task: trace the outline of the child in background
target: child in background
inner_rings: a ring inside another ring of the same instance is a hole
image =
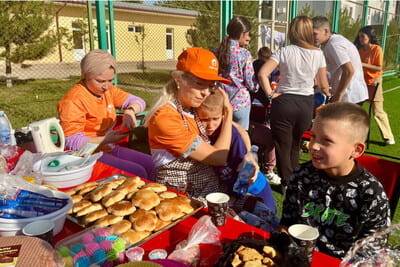
[[[255,195],[263,199],[265,206],[259,201],[249,203],[245,203],[247,199],[236,195],[233,191],[233,186],[238,176],[239,167],[245,155],[250,149],[251,145],[249,137],[247,133],[240,125],[233,123],[231,144],[227,164],[216,169],[222,183],[231,197],[237,198],[233,207],[240,207],[235,211],[239,211],[241,207],[245,207],[247,211],[251,211],[255,215],[259,217],[256,224],[252,224],[262,229],[269,230],[277,229],[277,225],[279,220],[276,215],[276,208],[275,203],[270,186],[266,182],[264,188],[256,190],[261,192]],[[219,135],[223,119],[223,97],[220,91],[215,91],[213,94],[209,95],[197,110],[200,119],[212,144],[216,141]],[[266,179],[260,171],[254,178],[262,179]],[[242,211],[238,215],[247,222],[245,216],[240,216],[247,213]],[[255,170],[258,172],[258,165]],[[248,190],[251,191],[251,185]]]
[[[281,225],[284,229],[294,224],[306,224],[318,228],[319,232],[316,248],[322,252],[338,258],[343,258],[354,242],[390,225],[390,211],[387,197],[382,186],[378,180],[354,160],[363,154],[365,147],[364,143],[368,133],[370,120],[368,115],[361,107],[356,104],[345,102],[337,102],[326,105],[316,111],[316,117],[311,128],[311,138],[309,147],[312,161],[299,165],[291,176],[283,206]],[[374,246],[377,250],[387,242],[386,237],[374,240]]]
[[[257,78],[259,71],[265,62],[269,59],[272,54],[271,50],[267,47],[263,47],[259,49],[257,54],[258,58],[253,63],[253,67],[255,74]],[[263,90],[259,89],[256,93],[251,93],[252,99],[252,100],[255,98],[259,100],[264,106],[268,106],[270,103],[270,101]],[[279,79],[279,68],[275,68],[275,70],[270,74],[269,79],[272,89],[274,90],[276,86],[272,86],[277,83]],[[256,79],[258,83],[258,79],[256,78]]]
[[[251,139],[252,143],[258,145],[260,148],[259,152],[260,156],[259,158],[263,160],[263,167],[262,171],[268,179],[269,183],[274,184],[281,184],[281,178],[274,172],[274,168],[276,164],[276,160],[274,144],[272,137],[271,130],[268,120],[264,119],[263,121],[252,121]],[[271,50],[267,47],[261,47],[258,52],[258,59],[253,62],[253,66],[255,73],[256,78],[259,71],[264,63],[268,60],[271,55]],[[251,92],[251,96],[252,102],[259,100],[263,106],[261,107],[264,109],[270,109],[271,100],[265,94],[263,90],[259,89],[256,93]],[[279,78],[279,70],[277,67],[271,74],[269,78],[271,84],[274,81],[275,85]],[[274,86],[271,87],[274,89]],[[268,112],[267,110],[265,114]]]

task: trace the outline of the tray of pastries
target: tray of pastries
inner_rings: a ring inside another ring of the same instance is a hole
[[[309,267],[310,265],[303,249],[297,245],[294,241],[290,239],[288,235],[284,233],[271,232],[268,240],[262,240],[252,237],[242,236],[234,240],[230,243],[225,243],[223,247],[224,253],[218,260],[215,265],[221,267],[253,267],[257,266],[280,267],[294,266],[301,267]]]
[[[70,195],[73,201],[73,206],[66,218],[84,227],[96,226],[103,227],[110,227],[112,231],[116,234],[122,235],[131,245],[139,245],[154,237],[160,233],[172,227],[181,221],[193,215],[204,207],[202,202],[168,190],[166,186],[158,183],[147,183],[138,177],[131,177],[123,175],[114,175],[97,182],[91,182],[80,185],[73,189],[65,192]]]

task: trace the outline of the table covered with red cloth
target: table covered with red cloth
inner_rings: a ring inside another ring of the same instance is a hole
[[[188,234],[194,224],[198,221],[200,217],[207,214],[207,209],[204,208],[196,214],[184,220],[173,227],[164,231],[148,241],[139,246],[145,250],[144,260],[148,259],[147,255],[151,250],[160,248],[166,250],[169,254],[174,250],[177,243],[188,238]],[[262,230],[228,217],[225,225],[217,228],[221,231],[221,243],[228,243],[241,236],[246,236],[258,239],[269,239],[269,233]],[[222,254],[221,248],[213,245],[200,245],[201,257],[200,266],[212,266]],[[94,167],[91,178],[88,182],[95,181],[117,174],[131,175],[118,169],[112,167],[103,163],[97,162]],[[315,250],[313,258],[312,267],[316,266],[333,267],[340,265],[340,260]],[[54,245],[62,239],[82,230],[82,227],[67,219],[61,232],[54,237]],[[69,189],[63,189],[64,192]]]

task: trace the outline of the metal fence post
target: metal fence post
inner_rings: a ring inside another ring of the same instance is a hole
[[[110,39],[110,43],[111,53],[114,57],[116,59],[115,41],[114,28],[114,19],[113,8],[113,4],[111,0],[108,1],[109,20],[109,27]],[[117,78],[117,73],[115,73],[114,81],[114,85],[116,86],[118,85]]]
[[[105,6],[105,2],[103,1],[96,1],[96,14],[97,24],[99,48],[105,50],[107,50],[107,40],[106,23]]]
[[[221,42],[223,38],[227,33],[227,26],[233,15],[233,1],[231,0],[222,0],[220,3],[220,40]]]
[[[293,0],[291,3],[290,16],[290,21],[292,21],[297,15],[297,8],[298,4],[297,0]]]
[[[332,32],[337,33],[338,33],[339,18],[340,14],[340,0],[335,0],[334,3],[333,17],[332,28]]]
[[[384,20],[384,26],[382,40],[382,44],[383,56],[384,58],[385,52],[386,37],[387,33],[387,26],[388,16],[390,0],[386,0],[385,17]]]
[[[363,17],[363,27],[367,25],[368,8],[369,2],[368,0],[367,0],[364,1]]]
[[[395,68],[396,74],[399,70],[398,69],[399,62],[400,50],[400,34],[398,37],[399,41],[398,42],[398,47],[396,59]]]
[[[90,50],[94,50],[94,37],[93,26],[92,5],[91,0],[88,0],[87,3],[87,10],[88,22],[89,34]]]

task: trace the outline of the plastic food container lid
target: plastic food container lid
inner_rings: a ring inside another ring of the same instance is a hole
[[[165,259],[167,256],[167,252],[163,249],[155,249],[151,251],[148,256],[150,260],[159,259]]]

